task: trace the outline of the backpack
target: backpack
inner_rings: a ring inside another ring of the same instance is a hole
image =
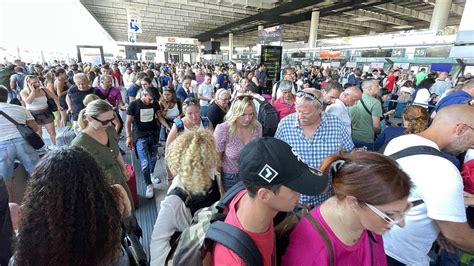
[[[255,100],[260,103],[260,106],[257,119],[261,124],[262,126],[262,136],[264,137],[269,136],[267,137],[272,137],[275,135],[278,125],[279,121],[278,117],[278,113],[274,107],[267,101],[263,101],[254,97]]]
[[[166,265],[209,265],[211,261],[212,257],[210,253],[214,243],[219,243],[233,251],[249,266],[256,266],[263,265],[263,259],[254,242],[247,234],[240,229],[224,222],[228,209],[228,205],[235,196],[245,188],[242,182],[239,182],[230,189],[222,196],[221,200],[208,207],[196,212],[189,227],[184,230],[175,243],[168,255]]]
[[[184,131],[184,124],[181,118],[180,117],[176,117],[173,121],[176,125],[178,129],[178,132],[180,132]],[[208,117],[201,117],[201,122],[202,120],[203,127],[207,129],[209,125],[209,121]]]
[[[14,75],[14,77],[16,85],[16,90],[18,93],[22,90],[24,86],[24,82],[26,77],[26,75],[22,73],[18,73]]]
[[[442,152],[433,147],[429,146],[419,145],[421,146],[414,146],[403,149],[388,156],[395,160],[406,157],[417,155],[430,155],[439,157],[444,158],[447,160]],[[422,204],[425,202],[421,199],[412,202],[413,206],[414,207],[418,205]]]

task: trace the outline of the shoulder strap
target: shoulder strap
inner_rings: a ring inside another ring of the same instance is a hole
[[[390,155],[389,156],[396,160],[405,157],[422,154],[427,155],[431,155],[440,157],[444,158],[443,153],[436,149],[436,148],[428,146],[412,146],[414,147],[409,147],[394,153]]]
[[[362,98],[362,96],[360,100],[360,101],[364,108],[369,114],[370,115],[372,116],[372,114],[369,110],[367,106],[365,104]]]
[[[236,227],[230,224],[220,221],[214,221],[210,226],[206,234],[205,238],[213,241],[223,245],[231,250],[235,253],[249,266],[258,266],[263,265],[263,258],[254,242],[248,234]]]
[[[330,241],[329,237],[324,229],[317,219],[315,219],[309,212],[305,217],[312,225],[314,228],[322,238],[325,245],[328,251],[329,255],[329,266],[334,266],[334,251]]]
[[[177,117],[172,121],[176,124],[177,127],[179,132],[183,130],[184,130],[184,124],[181,118]]]
[[[243,182],[239,181],[241,182],[239,182],[233,186],[227,191],[224,194],[221,198],[217,205],[217,207],[221,209],[228,210],[228,208],[227,206],[236,195],[236,194],[245,189]]]
[[[178,196],[182,200],[186,207],[189,207],[191,203],[191,196],[183,189],[179,187],[175,187],[175,188],[171,190],[168,194],[169,195],[174,195]]]
[[[0,114],[2,115],[8,120],[12,123],[16,125],[17,125],[21,124],[19,123],[12,118],[1,110],[0,109]]]

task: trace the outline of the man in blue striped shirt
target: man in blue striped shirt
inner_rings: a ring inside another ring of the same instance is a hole
[[[286,117],[279,123],[275,137],[284,141],[290,145],[300,157],[304,163],[315,169],[319,169],[321,162],[328,156],[343,151],[351,151],[354,147],[350,134],[347,129],[337,117],[327,113],[323,112],[323,97],[320,91],[313,88],[308,88],[296,93],[296,113],[291,114]],[[300,203],[315,206],[321,203],[332,195],[332,186],[330,185],[330,189],[326,192],[316,196],[301,195],[300,199]],[[328,180],[330,184],[332,180]]]

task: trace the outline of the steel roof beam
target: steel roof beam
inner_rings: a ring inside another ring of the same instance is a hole
[[[391,12],[405,16],[410,17],[416,18],[416,19],[429,22],[431,21],[431,15],[418,11],[401,6],[390,3],[374,6],[375,8]]]

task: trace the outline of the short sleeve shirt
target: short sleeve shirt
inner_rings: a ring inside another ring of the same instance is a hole
[[[269,266],[276,265],[275,242],[275,236],[273,222],[268,226],[267,232],[259,233],[255,233],[245,230],[245,229],[240,222],[237,216],[237,211],[236,206],[241,199],[248,191],[245,190],[238,193],[231,202],[229,206],[229,212],[225,220],[225,222],[234,226],[244,231],[254,242],[263,258],[263,266]],[[213,265],[216,266],[240,265],[244,266],[246,265],[239,256],[229,249],[220,244],[216,244],[213,249]]]
[[[358,241],[351,246],[345,245],[337,236],[321,215],[320,206],[312,210],[310,214],[319,222],[328,236],[333,249],[336,265],[377,265],[382,266],[387,265],[386,257],[384,252],[382,236],[372,233],[376,241],[370,242],[371,240],[366,230],[363,231],[361,236]],[[297,266],[304,265],[329,265],[329,253],[324,241],[321,236],[314,228],[308,219],[301,219],[290,235],[289,244],[282,259],[282,266],[288,266],[293,265]]]
[[[372,117],[382,117],[383,113],[381,104],[379,100],[364,93],[363,92],[361,100],[358,101],[357,104],[349,108],[350,118],[351,116],[352,134],[352,138],[355,140],[364,142],[369,143],[374,143],[374,130]],[[369,114],[362,104],[362,100],[363,101],[368,110],[372,114]]]
[[[301,158],[304,163],[313,168],[319,169],[321,163],[326,157],[337,153],[341,151],[351,151],[354,145],[346,128],[338,118],[323,111],[321,115],[321,120],[320,125],[311,138],[307,138],[304,134],[303,129],[299,124],[296,113],[291,114],[284,118],[279,124],[276,132],[275,137],[289,144]],[[332,194],[332,191],[315,196],[301,195],[300,202],[304,204],[308,203],[314,206],[329,198]]]
[[[158,133],[159,127],[157,122],[156,113],[160,110],[160,106],[156,101],[151,104],[147,105],[143,103],[141,99],[137,99],[139,100],[132,101],[129,106],[127,110],[127,115],[131,115],[134,119],[133,120],[133,131],[135,139],[142,137],[151,133]]]
[[[88,90],[84,91],[79,90],[76,85],[73,85],[68,91],[67,95],[68,95],[71,101],[72,105],[72,110],[73,120],[76,121],[78,120],[79,112],[83,109],[85,108],[83,101],[86,96],[90,94],[96,94],[96,90],[92,87]],[[102,94],[98,94],[96,95],[102,96]]]
[[[295,104],[289,104],[284,101],[282,97],[279,98],[272,104],[278,113],[279,119],[280,120],[292,113],[294,113],[296,112],[295,108]]]
[[[137,84],[134,83],[130,85],[127,90],[127,95],[130,97],[136,97],[137,94],[140,88]]]
[[[116,87],[112,87],[108,90],[107,91],[101,86],[97,87],[97,89],[101,93],[112,106],[116,107],[119,101],[122,101],[122,96],[120,91],[121,90]]]
[[[437,156],[427,155],[416,155],[398,159],[397,161],[403,171],[407,173],[413,183],[408,199],[411,202],[422,199],[424,203],[410,209],[405,216],[405,227],[401,228],[395,226],[384,234],[385,250],[388,255],[404,264],[415,265],[429,265],[428,253],[440,230],[438,226],[434,220],[438,220],[462,223],[466,221],[463,193],[463,185],[461,176],[458,169],[448,160]],[[384,154],[389,155],[409,147],[423,145],[440,149],[434,142],[414,134],[410,134],[393,139],[386,147]]]
[[[30,121],[34,119],[30,112],[25,108],[21,106],[10,104],[4,103],[0,103],[0,110],[5,113],[13,119],[20,124],[26,124],[26,121]],[[2,115],[0,115],[0,129],[1,127],[0,142],[4,141],[22,137],[17,129],[15,125]]]
[[[235,135],[229,132],[230,126],[228,122],[224,122],[216,126],[214,133],[214,137],[216,141],[216,150],[223,153],[222,164],[223,172],[229,174],[238,174],[238,169],[237,160],[241,150],[243,149],[244,145],[239,138]],[[261,124],[257,121],[257,127],[252,134],[251,139],[252,140],[262,137],[262,128]]]

